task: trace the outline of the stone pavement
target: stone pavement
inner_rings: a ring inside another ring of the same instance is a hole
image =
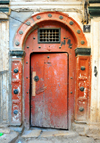
[[[70,132],[68,131],[63,130],[49,129],[44,129],[34,128],[30,130],[25,130],[21,136],[19,137],[15,143],[100,143],[100,140],[96,140],[91,137],[81,136],[78,135],[78,133],[71,131]]]
[[[10,128],[6,127],[8,128],[0,128],[0,131],[4,133],[4,135],[0,137],[0,143],[100,143],[100,140],[95,139],[91,137],[81,136],[80,137],[78,133],[74,131],[58,130],[54,129],[32,128],[29,130],[24,130],[22,134],[21,135],[22,129],[23,128],[16,128],[14,127]]]

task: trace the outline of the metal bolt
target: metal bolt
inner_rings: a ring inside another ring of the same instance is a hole
[[[59,46],[59,49],[61,49],[61,46]]]
[[[80,112],[83,112],[84,110],[83,106],[82,108],[81,106],[79,109]]]
[[[80,90],[83,91],[84,91],[84,87],[80,87]]]
[[[81,66],[81,70],[84,71],[85,70],[85,66]]]
[[[69,24],[72,25],[75,23],[72,21],[70,21]]]
[[[15,89],[14,92],[14,94],[18,94],[18,89]]]
[[[35,37],[32,38],[35,39]]]
[[[29,48],[29,46],[26,47]]]
[[[37,47],[40,49],[41,47],[42,46]]]
[[[28,62],[25,63],[28,64]]]
[[[63,19],[63,16],[59,16],[59,19]]]
[[[69,77],[72,79],[73,79],[73,77]]]
[[[19,46],[20,43],[17,41],[15,43],[16,46]]]
[[[72,46],[69,46],[70,49],[72,49]]]
[[[28,92],[27,93],[28,95]]]
[[[35,18],[39,19],[42,17],[38,16]]]
[[[22,29],[21,31],[20,29],[19,34],[22,35],[23,33]]]
[[[53,16],[51,14],[47,14],[49,15],[47,16],[51,18]]]
[[[82,39],[81,44],[83,45],[85,43]]]
[[[29,20],[28,22],[27,20],[26,25],[30,26],[30,24],[31,24]]]
[[[39,77],[37,76],[35,76],[34,79],[37,83],[39,81]]]
[[[16,116],[18,114],[18,110],[14,110],[13,114],[14,113]]]
[[[72,94],[74,92],[71,91],[70,93]]]
[[[77,33],[80,34],[82,32],[79,30],[77,30]]]
[[[48,55],[47,58],[50,58]]]
[[[28,79],[28,77],[25,78]]]
[[[18,73],[18,69],[14,69],[14,73]]]

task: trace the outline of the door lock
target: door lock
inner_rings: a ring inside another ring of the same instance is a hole
[[[35,76],[34,79],[34,81],[37,81],[35,82],[39,81],[39,77],[37,76]]]

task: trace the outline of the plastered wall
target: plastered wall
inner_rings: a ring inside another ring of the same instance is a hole
[[[17,30],[21,24],[23,22],[29,17],[34,14],[38,12],[47,11],[56,11],[56,10],[64,12],[76,20],[83,30],[82,17],[82,13],[83,9],[82,4],[82,0],[40,0],[11,0],[10,3],[11,14],[10,15],[19,20],[12,19],[14,18],[9,18],[9,20],[4,21],[0,21],[0,70],[0,123],[8,123],[8,122],[10,118],[10,107],[11,99],[9,91],[10,86],[9,82],[11,77],[9,77],[10,68],[9,67],[10,63],[9,58],[9,47],[12,51],[14,48],[13,44],[13,40]],[[92,73],[91,78],[92,76],[91,85],[91,99],[90,116],[91,122],[98,123],[100,122],[100,87],[99,89],[100,81],[100,71],[99,73],[100,67],[100,42],[99,44],[100,38],[100,33],[99,35],[100,27],[100,18],[95,18],[97,19],[92,19],[90,22],[91,28],[91,32],[89,33],[84,33],[87,39],[89,49],[91,46],[92,60],[91,59],[92,67]],[[95,65],[97,68],[97,76],[94,75],[94,69]],[[2,15],[0,12],[0,16],[2,17]],[[20,22],[17,20],[22,21]]]
[[[9,21],[7,20],[1,21],[0,19],[0,123],[8,123],[9,118],[7,117],[9,117],[8,113],[9,109]]]

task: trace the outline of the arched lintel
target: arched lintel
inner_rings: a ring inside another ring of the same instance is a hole
[[[29,34],[33,31],[38,28],[40,23],[47,21],[53,21],[61,23],[68,27],[73,34],[75,40],[77,45],[77,47],[86,47],[87,49],[87,41],[83,32],[79,25],[74,19],[70,17],[66,14],[61,12],[53,12],[49,11],[51,12],[45,12],[39,13],[34,15],[28,19],[21,25],[17,31],[17,32],[14,39],[14,46],[15,48],[19,48],[19,46],[22,50],[24,46],[23,46]],[[79,30],[79,34],[78,32]]]

